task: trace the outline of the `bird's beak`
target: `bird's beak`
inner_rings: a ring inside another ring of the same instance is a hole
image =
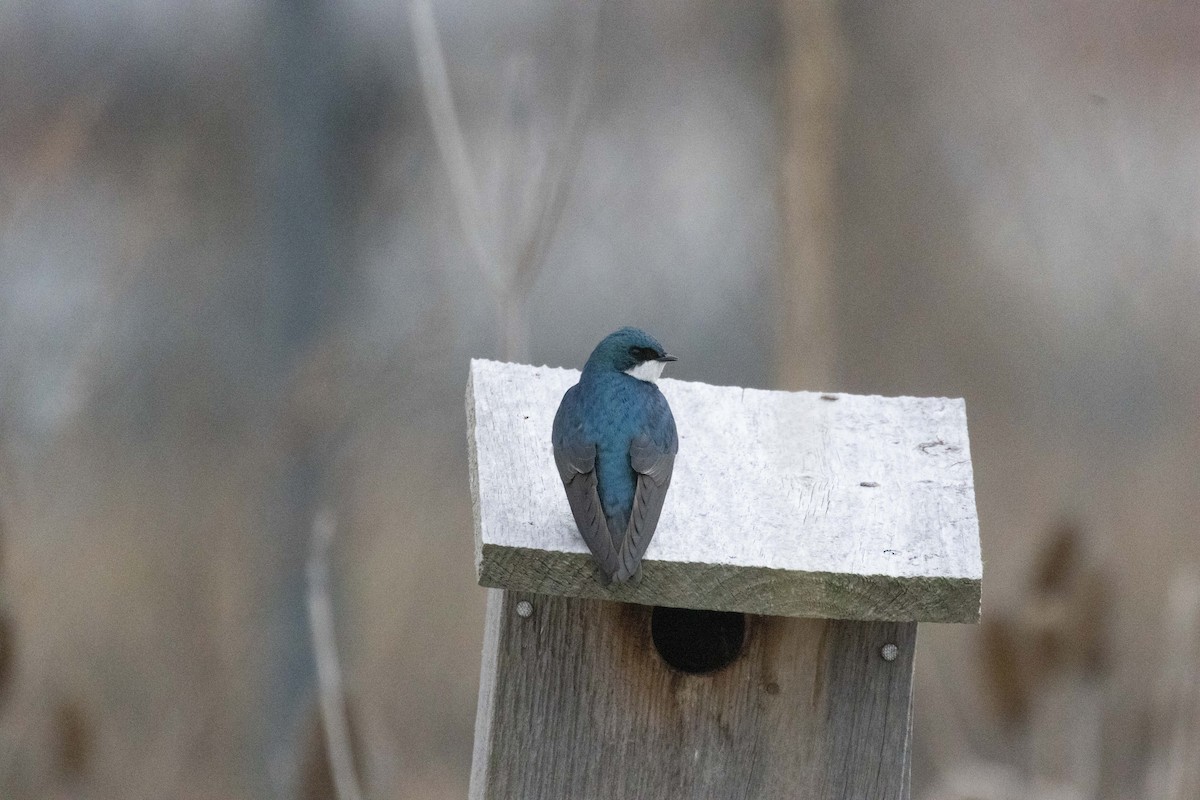
[[[674,362],[678,360],[677,356],[669,354],[665,354],[655,360],[659,362]]]

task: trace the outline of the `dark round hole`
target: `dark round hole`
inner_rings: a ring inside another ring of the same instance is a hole
[[[741,613],[656,607],[652,612],[651,633],[656,650],[669,665],[681,671],[693,674],[711,673],[729,665],[740,655],[745,637],[745,615]]]

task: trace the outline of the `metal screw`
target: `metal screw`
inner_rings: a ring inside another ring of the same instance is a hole
[[[529,601],[523,600],[518,602],[516,609],[518,616],[523,618],[527,618],[531,616],[533,612],[532,604]]]
[[[881,655],[884,660],[890,662],[895,661],[898,656],[899,650],[897,645],[893,643],[886,643],[881,649]]]

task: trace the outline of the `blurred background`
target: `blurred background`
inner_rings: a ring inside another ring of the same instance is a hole
[[[578,367],[598,338],[623,323],[648,327],[680,358],[675,377],[746,386],[966,397],[986,568],[983,625],[921,627],[913,796],[930,800],[1200,798],[1200,47],[1200,6],[1189,3],[1024,3],[618,2],[291,0],[5,1],[0,4],[0,790],[3,798],[332,798],[318,727],[304,570],[315,519],[335,532],[328,568],[355,753],[369,798],[464,798],[469,772],[485,594],[474,582],[463,395],[470,356]]]

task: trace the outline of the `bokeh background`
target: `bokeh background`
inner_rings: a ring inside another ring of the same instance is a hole
[[[1088,3],[581,1],[166,0],[0,2],[0,790],[3,798],[332,798],[318,727],[304,573],[315,518],[332,523],[332,604],[359,769],[368,798],[463,798],[469,769],[485,592],[474,584],[463,397],[469,357],[501,357],[577,367],[601,335],[624,323],[646,326],[681,357],[675,377],[749,386],[966,397],[986,567],[983,626],[923,626],[918,664],[914,796],[931,800],[1015,798],[1195,800],[1200,783],[1200,5],[1106,0]]]

